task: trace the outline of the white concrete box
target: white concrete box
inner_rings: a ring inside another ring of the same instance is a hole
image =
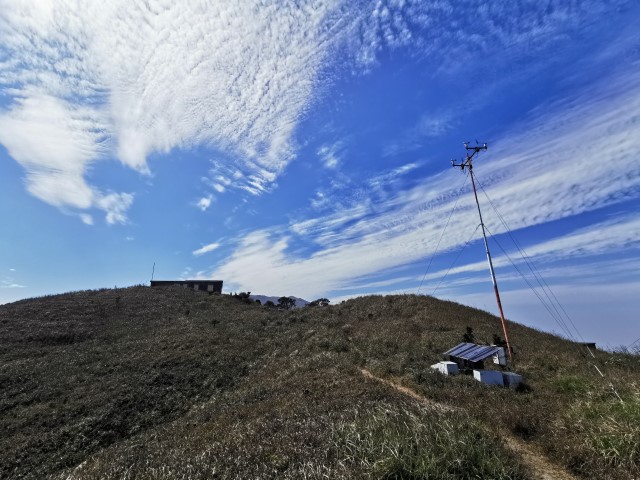
[[[495,385],[504,386],[503,376],[502,372],[491,370],[474,370],[473,375],[475,379],[483,383],[490,385]]]
[[[502,366],[506,366],[507,361],[505,351],[506,350],[502,347],[498,347],[497,346],[498,350],[493,356],[493,362],[494,364],[498,364]]]
[[[436,370],[445,375],[455,375],[459,373],[459,369],[456,363],[449,361],[442,361],[430,366],[432,369]]]
[[[513,372],[503,372],[503,381],[505,386],[511,387],[515,387],[521,383],[523,382],[523,377],[520,375]]]

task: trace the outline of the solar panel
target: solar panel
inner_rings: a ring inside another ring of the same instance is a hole
[[[491,356],[499,351],[499,347],[473,344],[474,343],[462,343],[443,353],[445,354],[473,362],[481,361]]]

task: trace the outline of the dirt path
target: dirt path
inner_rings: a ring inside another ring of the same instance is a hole
[[[523,462],[532,472],[537,480],[578,480],[578,478],[569,473],[562,467],[553,463],[533,446],[517,438],[503,432],[502,437],[509,448],[521,456]]]
[[[360,371],[366,377],[377,381],[387,385],[404,394],[411,397],[416,400],[437,410],[445,412],[455,410],[455,408],[450,406],[441,404],[426,397],[405,386],[393,381],[376,376],[366,369],[362,368]]]
[[[522,461],[530,470],[533,474],[536,480],[579,480],[578,477],[573,476],[562,467],[553,463],[547,458],[535,447],[503,431],[501,435],[508,447],[520,456]],[[382,383],[424,404],[441,411],[453,411],[456,409],[450,406],[441,404],[430,399],[409,388],[391,380],[378,377],[373,374],[367,369],[361,368],[360,370],[363,375],[368,378]]]

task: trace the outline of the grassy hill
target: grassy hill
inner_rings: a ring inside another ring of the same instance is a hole
[[[0,306],[0,478],[342,478],[533,479],[536,475],[507,439],[516,438],[575,475],[590,478],[628,479],[640,477],[640,359],[629,354],[597,352],[597,363],[607,376],[602,380],[578,346],[557,337],[513,323],[509,325],[519,373],[525,375],[528,386],[518,391],[487,387],[466,376],[449,378],[430,372],[429,365],[441,359],[441,352],[458,343],[467,326],[473,327],[476,340],[489,342],[500,330],[499,320],[485,312],[427,297],[406,296],[362,297],[334,306],[282,311],[178,288],[135,288],[89,291],[32,299]],[[409,388],[417,398],[361,373],[363,369]],[[610,391],[611,380],[626,403],[620,403]]]

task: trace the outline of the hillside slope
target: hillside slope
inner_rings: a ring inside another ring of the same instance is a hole
[[[282,311],[177,288],[136,288],[90,291],[27,300],[0,307],[0,478],[487,478],[518,479],[537,478],[505,443],[505,432],[535,446],[551,460],[586,478],[627,478],[639,476],[640,413],[638,356],[597,352],[598,362],[626,401],[621,405],[575,345],[553,336],[512,323],[510,336],[517,352],[517,370],[525,375],[530,387],[517,391],[485,387],[467,377],[447,378],[430,372],[429,365],[441,359],[441,352],[459,341],[467,325],[472,327],[478,341],[490,341],[499,330],[499,321],[488,313],[432,298],[411,296],[363,297],[330,307]],[[361,374],[361,368],[406,386],[443,408],[435,408]]]

